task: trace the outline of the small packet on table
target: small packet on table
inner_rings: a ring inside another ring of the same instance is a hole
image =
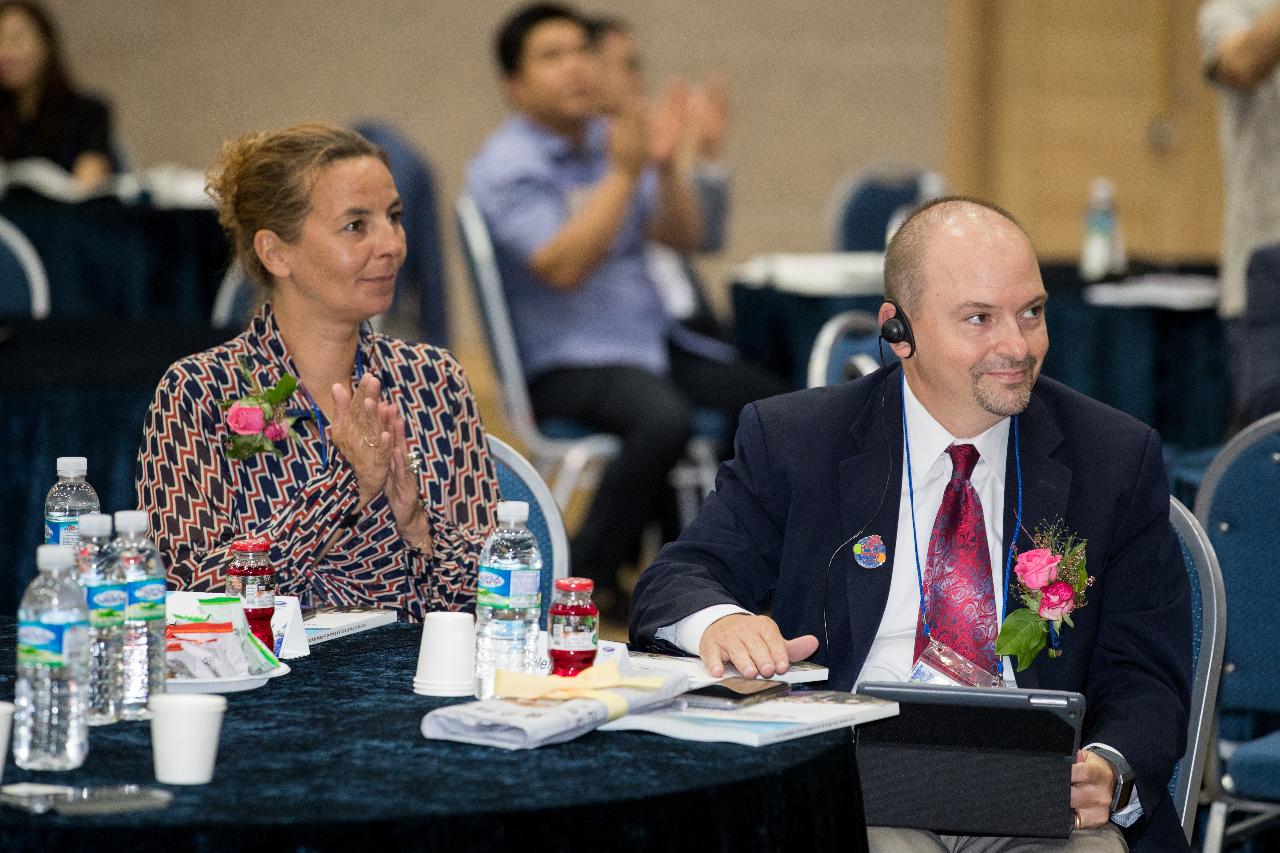
[[[265,674],[279,667],[279,660],[249,629],[244,613],[242,600],[234,595],[198,599],[199,614],[173,614],[174,623],[167,626],[167,663],[172,678],[226,678]]]
[[[244,654],[241,641],[235,635],[231,622],[191,622],[166,626],[166,663],[170,677],[184,679],[202,679],[240,677],[248,674],[248,664]]]
[[[231,622],[233,628],[233,632],[239,640],[248,666],[248,673],[255,675],[261,675],[276,669],[280,664],[273,651],[265,646],[250,630],[244,612],[243,601],[236,595],[214,598],[207,598],[199,600],[199,607],[211,620]]]

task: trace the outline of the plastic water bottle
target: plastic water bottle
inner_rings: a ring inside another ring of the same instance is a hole
[[[494,691],[494,674],[498,669],[536,674],[538,667],[538,648],[541,594],[542,559],[534,536],[525,526],[528,516],[528,503],[519,501],[499,502],[497,511],[498,525],[486,540],[480,559],[476,615],[476,697],[491,698]]]
[[[1094,178],[1090,185],[1090,203],[1085,215],[1083,240],[1080,263],[1080,274],[1082,279],[1088,282],[1100,281],[1109,274],[1116,276],[1123,275],[1127,266],[1127,261],[1123,236],[1116,217],[1113,184],[1108,178]]]
[[[38,574],[28,587],[20,603],[19,615],[13,746],[16,765],[29,770],[68,770],[82,766],[88,751],[85,683],[88,659],[88,615],[84,595],[75,577],[76,553],[71,546],[45,545],[37,549]]]
[[[58,480],[48,493],[45,506],[45,544],[59,544],[76,545],[78,541],[78,531],[79,517],[83,514],[100,512],[99,498],[94,489],[86,482],[87,462],[86,457],[58,457],[56,465]]]
[[[126,605],[123,627],[123,682],[120,718],[126,720],[148,719],[150,715],[147,706],[150,694],[164,692],[166,638],[165,633],[165,570],[159,552],[147,538],[147,514],[141,511],[121,511],[114,514],[117,536],[112,545],[115,560],[125,583]]]
[[[108,724],[118,721],[122,694],[122,657],[123,625],[127,596],[124,577],[111,545],[112,519],[107,514],[89,513],[80,517],[80,540],[78,549],[79,581],[84,590],[89,616],[89,664],[87,686],[87,717],[90,726]]]

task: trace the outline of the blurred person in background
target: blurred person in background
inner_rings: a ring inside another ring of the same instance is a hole
[[[81,188],[89,192],[119,167],[112,152],[111,113],[105,102],[78,91],[67,71],[57,30],[49,14],[35,3],[13,0],[0,3],[0,160],[9,161],[27,158],[44,158],[67,171]]]
[[[1232,361],[1232,379],[1237,412],[1235,427],[1251,412],[1266,408],[1259,394],[1276,395],[1276,389],[1262,386],[1255,378],[1272,376],[1280,371],[1274,346],[1254,339],[1246,332],[1245,315],[1267,310],[1280,313],[1280,307],[1250,304],[1246,272],[1255,250],[1280,241],[1280,72],[1280,4],[1272,0],[1211,0],[1200,7],[1198,22],[1203,68],[1220,95],[1220,142],[1223,155],[1226,191],[1224,237],[1221,260],[1219,315],[1223,318]]]
[[[722,343],[714,353],[687,349],[646,268],[645,247],[652,238],[687,253],[701,245],[701,225],[692,179],[677,152],[687,120],[687,93],[674,87],[654,112],[639,92],[632,92],[609,120],[599,116],[600,65],[589,50],[586,23],[573,9],[556,4],[536,4],[517,11],[500,27],[495,45],[505,93],[515,112],[486,142],[469,166],[466,185],[490,229],[535,413],[540,419],[563,418],[621,437],[622,450],[607,466],[586,517],[571,546],[573,572],[596,581],[601,606],[615,615],[622,609],[616,571],[636,554],[642,531],[656,510],[670,471],[682,455],[692,433],[695,407],[723,410],[733,418],[748,401],[782,392],[783,386],[763,371],[721,356]]]
[[[723,159],[723,149],[730,123],[730,102],[727,78],[717,74],[703,84],[691,85],[687,91],[688,117],[678,151],[685,170],[692,175],[701,218],[702,234],[698,253],[712,253],[724,249],[730,201],[730,171]],[[648,84],[638,46],[629,25],[620,18],[604,16],[587,19],[589,43],[600,64],[600,111],[606,116],[616,115],[629,97],[648,97]],[[729,335],[714,313],[693,263],[692,253],[681,255],[662,243],[651,241],[645,252],[649,272],[670,314],[690,331],[725,340]],[[683,81],[673,80],[670,86],[683,90]]]
[[[412,344],[368,330],[369,319],[388,310],[406,250],[400,199],[381,150],[354,131],[311,123],[272,133],[249,134],[226,144],[209,178],[209,190],[240,261],[269,296],[243,333],[225,344],[176,362],[161,380],[146,419],[137,472],[137,491],[175,589],[221,590],[235,540],[247,536],[268,537],[280,594],[299,595],[304,605],[352,605],[396,610],[402,620],[419,621],[428,611],[473,609],[480,549],[494,521],[499,488],[473,395],[460,366],[449,352],[427,344]],[[281,400],[263,402],[264,389],[281,389]]]

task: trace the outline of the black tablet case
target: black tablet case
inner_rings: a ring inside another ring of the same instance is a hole
[[[952,835],[1003,835],[1062,838],[1069,836],[1075,822],[1069,806],[1071,766],[1079,743],[1079,719],[1071,720],[1057,708],[995,708],[901,702],[899,716],[858,726],[856,753],[867,825],[924,829]]]

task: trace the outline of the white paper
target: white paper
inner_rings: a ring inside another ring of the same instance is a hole
[[[489,699],[438,708],[422,717],[421,730],[425,738],[458,741],[512,750],[534,748],[543,745],[568,741],[596,728],[608,720],[608,710],[603,702],[584,698],[565,701]],[[688,679],[680,675],[670,675],[656,691],[637,688],[610,688],[610,692],[622,697],[632,711],[640,711],[665,704],[689,689]]]
[[[703,665],[700,658],[637,652],[631,652],[627,660],[627,667],[624,671],[629,675],[638,676],[665,675],[676,673],[686,676],[694,689],[731,677],[743,677],[732,665],[726,665],[724,675],[719,678],[712,677]],[[809,683],[828,680],[828,668],[809,662],[793,662],[786,673],[773,675],[771,679],[791,684]]]
[[[284,660],[293,659],[309,655],[309,645],[303,622],[299,599],[295,596],[275,596],[274,609],[271,622],[274,644],[274,651],[277,657]]]
[[[736,283],[760,287],[772,287],[783,292],[806,296],[839,296],[878,295],[883,292],[884,254],[876,252],[847,252],[839,253],[775,254],[758,256],[737,269],[733,277]]]

